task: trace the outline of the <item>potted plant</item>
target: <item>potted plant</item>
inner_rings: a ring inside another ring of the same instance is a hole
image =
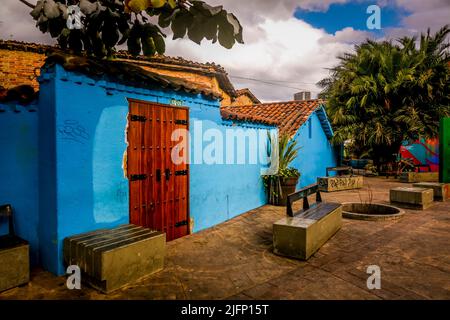
[[[262,175],[265,187],[268,193],[268,202],[273,205],[284,206],[287,204],[287,196],[292,193],[295,192],[296,186],[300,177],[300,172],[296,169],[288,166],[297,158],[299,147],[297,147],[297,141],[291,140],[289,136],[284,134],[279,137],[279,142],[278,146],[279,150],[278,154],[279,158],[279,165],[277,174],[273,175]],[[269,145],[271,145],[271,138],[269,134]]]

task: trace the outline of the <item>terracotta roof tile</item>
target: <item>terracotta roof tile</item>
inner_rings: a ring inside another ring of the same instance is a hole
[[[313,112],[319,108],[324,102],[323,100],[317,99],[314,100],[282,102],[258,104],[246,106],[229,106],[221,108],[222,113],[228,113],[233,114],[234,120],[249,121],[254,120],[255,122],[270,123],[276,124],[279,127],[280,133],[286,133],[292,137],[307,120]]]
[[[271,126],[275,126],[278,124],[274,121],[261,117],[252,115],[242,114],[234,112],[227,107],[221,107],[220,111],[222,119],[226,120],[230,120],[242,122],[249,122],[254,123],[263,124]]]

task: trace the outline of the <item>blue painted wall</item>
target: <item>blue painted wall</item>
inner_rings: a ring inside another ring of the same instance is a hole
[[[296,140],[300,149],[297,159],[293,162],[292,166],[298,169],[301,173],[301,177],[297,187],[300,188],[317,182],[317,177],[324,176],[326,175],[326,167],[337,166],[337,161],[336,154],[323,129],[317,113],[319,111],[315,111],[310,117],[299,129],[293,138]]]
[[[38,236],[38,124],[38,114],[35,110],[35,106],[31,105],[26,108],[18,105],[0,105],[0,143],[1,147],[0,158],[0,204],[12,204],[14,211],[14,222],[16,234],[29,242],[31,249],[31,264],[36,264],[38,260],[38,249],[39,245]],[[7,231],[7,220],[3,218],[0,222],[0,234],[5,234]]]
[[[41,78],[41,91],[46,93],[40,101],[40,108],[46,113],[40,120],[41,178],[40,186],[41,192],[41,213],[40,236],[43,264],[45,268],[57,274],[63,274],[62,247],[63,239],[72,235],[107,227],[112,227],[129,222],[128,203],[128,180],[123,176],[122,161],[126,145],[125,139],[126,117],[128,110],[127,98],[131,98],[167,104],[173,99],[181,100],[183,105],[190,108],[191,127],[198,119],[204,124],[205,128],[213,128],[222,132],[233,127],[221,120],[219,109],[219,101],[207,99],[202,96],[171,91],[151,90],[134,88],[103,81],[95,82],[88,77],[67,72],[59,66],[43,71]],[[266,198],[260,174],[261,165],[210,165],[193,163],[190,168],[190,214],[194,221],[194,231],[210,227],[251,209],[266,204]],[[264,137],[269,128],[260,126],[250,126],[243,131],[262,131]],[[256,150],[248,150],[253,154]],[[192,148],[191,155],[196,151]],[[194,133],[192,139],[197,139]]]

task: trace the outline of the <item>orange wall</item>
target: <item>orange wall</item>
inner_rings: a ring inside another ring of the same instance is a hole
[[[33,86],[36,91],[39,89],[39,85],[37,81],[37,77],[40,73],[40,69],[43,64],[45,59],[45,55],[31,52],[15,51],[0,49],[0,85],[6,88],[11,88],[16,86],[25,84]]]

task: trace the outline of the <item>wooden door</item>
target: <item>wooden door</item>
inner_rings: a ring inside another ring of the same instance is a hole
[[[183,107],[176,107],[129,99],[128,132],[127,172],[129,181],[130,223],[166,232],[167,241],[181,237],[189,233],[189,168],[187,163],[175,164],[171,157],[172,151],[179,141],[172,141],[172,133],[177,129],[188,129],[188,109]],[[187,148],[182,151],[188,152]]]

